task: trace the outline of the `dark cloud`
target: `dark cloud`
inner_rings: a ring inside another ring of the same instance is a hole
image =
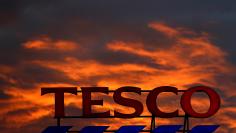
[[[11,98],[11,96],[7,94],[6,95],[3,91],[2,93],[2,90],[0,90],[0,100],[3,99],[7,99]]]
[[[16,20],[18,16],[18,13],[20,5],[19,6],[20,2],[17,0],[10,0],[12,1],[6,0],[1,0],[0,3],[0,20],[1,18],[0,27],[4,26],[3,25],[7,26],[5,25],[9,25],[9,23],[14,23]]]
[[[97,1],[87,0],[89,1],[77,0],[66,1],[62,0],[57,1],[53,0],[34,1],[24,0],[20,2],[11,2],[4,0],[5,5],[2,9],[6,14],[9,12],[16,12],[20,18],[17,23],[9,27],[5,27],[0,39],[2,44],[3,44],[0,58],[7,63],[15,63],[19,61],[21,56],[25,51],[19,50],[19,45],[20,45],[28,40],[42,35],[46,35],[55,39],[70,39],[75,41],[81,43],[90,49],[94,49],[96,47],[103,47],[104,43],[108,42],[115,39],[127,41],[134,40],[139,40],[147,45],[146,47],[151,49],[173,43],[159,34],[147,28],[147,22],[156,20],[163,21],[175,26],[185,26],[200,32],[203,31],[209,32],[213,34],[217,37],[215,40],[217,44],[227,50],[233,55],[228,57],[234,62],[234,32],[231,27],[233,27],[235,20],[230,20],[234,18],[229,16],[235,14],[235,10],[232,5],[234,5],[235,1],[231,1],[224,2],[220,0],[214,1],[214,3],[207,1],[192,1],[190,2],[186,0],[176,2],[172,1],[153,0],[149,1],[140,0],[136,1],[132,0],[128,1],[123,0],[119,1],[111,1],[107,0]],[[100,56],[103,51],[98,51],[100,49],[96,49],[97,53],[89,53],[95,55],[93,57]],[[54,54],[41,54],[49,58],[56,55]],[[18,36],[14,36],[16,32]]]
[[[16,72],[11,75],[11,77],[15,79],[17,82],[16,86],[19,86],[23,88],[32,88],[36,86],[40,83],[65,83],[63,82],[70,83],[77,83],[71,79],[61,72],[59,71],[48,68],[42,67],[37,65],[27,64],[26,64],[22,66]]]

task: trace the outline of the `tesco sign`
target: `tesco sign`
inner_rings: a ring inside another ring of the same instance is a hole
[[[158,102],[158,97],[162,92],[168,93],[172,93],[176,95],[181,95],[180,103],[182,109],[188,117],[195,118],[207,118],[215,115],[220,108],[220,103],[221,99],[217,92],[213,89],[209,87],[205,86],[198,86],[192,87],[186,90],[178,90],[178,88],[170,86],[163,86],[157,87],[151,90],[143,90],[138,87],[128,86],[124,86],[112,91],[107,87],[81,87],[81,91],[77,91],[77,87],[59,87],[41,88],[41,95],[50,94],[54,94],[55,96],[54,101],[55,99],[55,118],[66,118],[65,113],[64,98],[65,100],[64,94],[68,93],[76,95],[80,92],[82,93],[82,116],[77,118],[135,118],[140,117],[144,110],[144,106],[146,106],[152,117],[167,118],[180,117],[179,110],[181,110],[177,108],[171,112],[164,112],[159,109]],[[91,109],[93,105],[98,105],[103,106],[103,100],[92,100],[92,93],[102,93],[107,95],[112,92],[113,94],[113,98],[115,103],[119,105],[123,105],[124,106],[133,108],[135,111],[131,113],[124,113],[117,111],[119,110],[114,110],[114,114],[115,115],[111,116],[111,110],[107,110],[103,112],[95,112]],[[198,112],[194,110],[191,103],[192,95],[198,92],[205,93],[209,98],[210,105],[208,109],[204,112]],[[121,93],[135,93],[141,96],[142,92],[148,93],[146,99],[146,103],[145,105],[140,101],[136,100],[138,99],[124,97]],[[192,129],[191,133],[195,130],[199,131],[201,129],[206,128],[203,130],[210,130],[209,133],[210,133],[219,127],[216,125],[212,125],[211,127],[205,125],[201,128],[197,127]],[[54,129],[59,129],[64,128],[59,125],[60,126],[55,126]],[[176,131],[173,132],[178,131],[181,126],[180,124],[177,129],[175,126]],[[69,130],[68,126],[63,129]],[[133,129],[137,128],[137,126],[133,126]],[[169,129],[173,129],[169,127],[165,129],[171,130]],[[88,127],[84,129],[92,128],[93,127]],[[51,132],[43,132],[46,133],[53,133]],[[101,128],[95,126],[94,128]],[[49,131],[49,127],[48,129],[44,131]],[[142,131],[141,127],[139,131]],[[206,133],[202,131],[201,131],[201,133]],[[103,127],[105,132],[106,129]],[[158,129],[155,130],[158,131]]]

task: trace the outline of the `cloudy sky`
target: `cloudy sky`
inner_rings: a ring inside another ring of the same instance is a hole
[[[221,133],[236,133],[236,106],[235,102],[236,98],[236,53],[235,38],[236,32],[235,28],[236,16],[235,0],[133,0],[40,0],[36,1],[28,0],[0,0],[0,107],[0,128],[3,133],[23,133],[40,132],[49,125],[55,125],[53,95],[40,96],[40,87],[75,86],[79,87],[84,86],[106,86],[113,90],[123,86],[134,86],[150,90],[158,86],[169,85],[184,89],[197,85],[204,85],[212,87],[221,95],[222,101],[221,109],[212,118],[201,120],[193,120],[193,123],[216,124],[222,125],[216,132]],[[115,128],[121,125],[134,124],[148,125],[150,121],[145,119],[119,120],[101,119],[97,120],[64,120],[62,124],[73,125],[79,127],[86,125],[109,125]],[[66,113],[80,115],[81,111],[81,96],[66,95]],[[171,100],[175,95],[168,96],[162,95],[160,104],[163,110],[170,110],[179,106],[178,100]],[[196,96],[192,103],[196,109],[203,110],[208,102],[205,96]],[[179,123],[183,120],[165,119],[160,119],[158,124]],[[113,110],[119,106],[114,104],[108,96],[105,108]],[[103,95],[95,95],[94,98],[101,99]],[[142,101],[146,100],[142,97],[134,96]],[[128,108],[118,107],[124,111]],[[96,107],[97,111],[103,108]]]

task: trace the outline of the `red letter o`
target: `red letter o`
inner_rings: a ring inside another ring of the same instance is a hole
[[[199,118],[205,118],[209,117],[213,115],[219,110],[220,106],[220,96],[212,89],[208,87],[204,86],[196,86],[198,87],[193,87],[188,90],[182,95],[181,100],[181,104],[182,108],[186,114],[187,114],[192,117]],[[210,106],[209,110],[205,113],[199,113],[193,110],[191,103],[191,98],[194,92],[204,92],[209,96],[210,102]]]

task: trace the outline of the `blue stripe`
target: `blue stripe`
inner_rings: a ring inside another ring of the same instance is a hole
[[[195,127],[189,132],[187,133],[212,133],[220,126],[218,125],[200,125]]]
[[[161,125],[163,126],[159,126],[153,130],[153,133],[175,133],[183,126],[181,125]]]
[[[146,126],[122,126],[119,130],[114,133],[140,133],[138,132],[142,131],[142,129]]]
[[[86,127],[85,127],[79,132],[84,133],[102,133],[110,126],[88,126]]]

